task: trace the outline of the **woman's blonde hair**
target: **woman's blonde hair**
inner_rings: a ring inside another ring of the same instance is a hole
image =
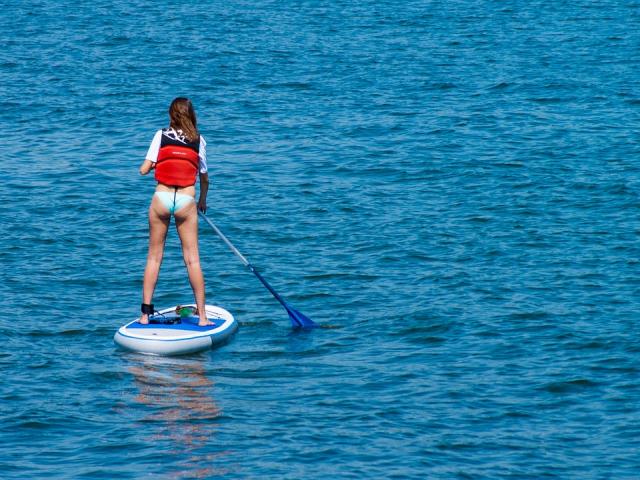
[[[197,122],[195,112],[192,103],[188,98],[182,97],[178,97],[173,100],[169,108],[170,123],[170,127],[182,131],[189,141],[194,141],[199,138],[199,133],[197,129]]]

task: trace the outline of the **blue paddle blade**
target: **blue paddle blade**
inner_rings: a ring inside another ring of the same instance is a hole
[[[291,320],[292,328],[297,329],[311,329],[317,327],[317,324],[300,312],[288,306],[285,306]]]

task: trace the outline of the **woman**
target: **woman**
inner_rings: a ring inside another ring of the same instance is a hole
[[[200,264],[198,246],[198,220],[197,209],[206,213],[206,197],[209,185],[206,158],[206,142],[198,132],[195,113],[191,100],[180,97],[173,100],[169,109],[170,124],[169,128],[157,131],[149,148],[146,158],[140,168],[140,174],[145,175],[155,168],[155,178],[158,182],[149,210],[149,223],[150,229],[148,257],[144,275],[140,323],[149,324],[149,315],[154,313],[152,298],[155,288],[163,255],[165,241],[172,214],[181,242],[184,260],[196,302],[200,326],[214,325],[206,318],[204,279]],[[195,183],[199,173],[200,181],[200,192],[197,206],[195,200]]]

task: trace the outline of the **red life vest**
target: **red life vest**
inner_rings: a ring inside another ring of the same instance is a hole
[[[180,140],[172,129],[168,129],[162,131],[161,143],[155,169],[155,179],[159,182],[169,186],[184,187],[195,185],[197,177],[199,164],[199,153],[200,137],[191,142],[184,141],[184,136]]]

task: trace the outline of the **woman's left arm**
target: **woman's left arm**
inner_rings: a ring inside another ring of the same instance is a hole
[[[155,134],[149,148],[144,161],[140,167],[139,171],[141,175],[147,175],[155,166],[155,162],[158,157],[159,150],[161,142],[162,130],[158,130]]]
[[[143,163],[141,165],[139,169],[141,175],[146,175],[155,167],[155,163],[148,159],[145,159]]]

